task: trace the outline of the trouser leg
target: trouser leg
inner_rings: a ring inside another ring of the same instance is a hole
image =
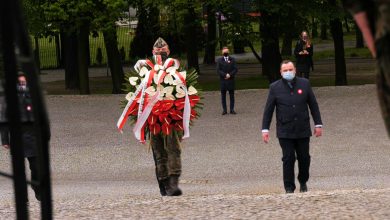
[[[161,181],[168,178],[168,156],[166,151],[164,147],[164,141],[161,135],[151,135],[151,144],[153,152],[155,158],[156,170],[157,179]]]
[[[27,157],[27,158],[29,162],[29,166],[31,173],[31,180],[35,183],[39,184],[38,172],[37,159],[35,156],[33,157]],[[39,185],[33,184],[31,186],[35,194],[35,197],[38,199],[36,200],[40,200],[40,189]]]
[[[166,195],[166,192],[165,187],[162,181],[160,180],[159,180],[158,176],[157,161],[156,157],[155,153],[156,154],[154,150],[152,150],[154,162],[155,164],[155,168],[156,178],[159,186],[160,192],[161,195],[164,196]]]
[[[289,139],[279,138],[279,142],[282,149],[283,157],[282,156],[283,166],[283,176],[284,186],[286,190],[290,190],[294,191],[296,187],[295,184],[295,180],[294,167],[296,158],[295,155],[295,140],[293,139]]]
[[[298,165],[299,170],[298,179],[300,183],[305,183],[308,181],[309,177],[309,171],[311,158],[309,152],[309,146],[310,138],[304,138],[302,139],[297,139],[296,150]]]
[[[221,99],[223,111],[225,112],[227,111],[226,100],[226,96],[227,90],[225,89],[221,89]]]
[[[167,143],[166,147],[168,158],[168,175],[170,176],[174,175],[176,176],[180,176],[181,174],[181,167],[182,169],[181,160],[181,151],[179,143],[176,137],[172,136],[167,136]]]
[[[390,34],[386,34],[380,38],[376,40],[377,56],[377,89],[380,106],[382,111],[382,115],[386,126],[388,134],[390,138]],[[382,12],[381,16],[383,16],[386,18],[386,22],[390,21],[390,16],[385,12],[389,12],[390,10],[388,5],[382,5]],[[384,32],[388,32],[387,28]]]
[[[230,104],[230,111],[234,111],[235,98],[234,95],[234,90],[229,90]]]

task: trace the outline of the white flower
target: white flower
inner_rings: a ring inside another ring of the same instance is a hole
[[[173,78],[171,74],[167,74],[164,78],[164,83],[166,84],[173,85],[174,83],[174,82]]]
[[[130,101],[131,97],[135,94],[133,92],[129,92],[126,96],[126,100]]]
[[[142,78],[143,77],[150,71],[144,66],[140,69],[139,74]]]
[[[176,93],[177,91],[176,96],[178,98],[183,98],[185,95],[185,89],[184,91],[185,86],[181,84],[176,86]],[[193,95],[197,93],[197,90],[192,86],[190,86],[187,91],[189,95]]]
[[[129,77],[129,81],[132,86],[138,85],[137,84],[137,82],[139,78],[137,77]]]

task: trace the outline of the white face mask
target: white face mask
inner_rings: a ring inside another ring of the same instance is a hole
[[[287,72],[283,72],[282,77],[288,81],[289,81],[293,80],[295,76],[295,72],[291,71],[285,71]]]

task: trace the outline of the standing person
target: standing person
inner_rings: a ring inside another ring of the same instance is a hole
[[[362,33],[368,47],[373,57],[377,59],[377,88],[379,101],[382,111],[382,115],[384,119],[388,134],[390,138],[390,56],[390,1],[358,0],[344,0],[344,5],[349,9]]]
[[[154,135],[150,133],[150,141],[153,153],[153,157],[155,162],[156,170],[155,168],[157,180],[159,185],[160,193],[163,196],[178,196],[182,195],[182,190],[178,187],[179,179],[181,172],[181,151],[179,141],[178,139],[171,135],[167,135],[165,139],[162,134]],[[158,38],[155,43],[152,50],[153,56],[153,60],[156,61],[157,60],[157,56],[161,56],[163,63],[168,59],[170,52],[168,45],[162,38]],[[140,60],[135,64],[135,69],[139,69],[143,66],[147,66],[145,60]]]
[[[298,76],[303,77],[307,78],[305,79],[309,79],[310,68],[313,68],[313,62],[312,58],[313,54],[313,44],[312,44],[306,31],[303,31],[300,36],[300,38],[297,43],[294,50],[294,54],[296,58],[296,67]]]
[[[269,93],[263,115],[262,130],[262,136],[265,143],[269,143],[269,131],[273,113],[276,106],[276,120],[277,134],[283,155],[283,173],[284,187],[287,193],[293,193],[296,188],[295,183],[295,177],[294,170],[295,160],[298,159],[298,164],[299,170],[298,179],[300,183],[300,192],[307,192],[307,182],[309,178],[310,157],[309,150],[309,145],[311,133],[310,122],[308,106],[315,124],[314,134],[317,138],[322,135],[322,123],[318,104],[309,82],[306,78],[295,77],[296,70],[292,61],[286,60],[281,63],[280,71],[283,78],[270,85]]]
[[[233,57],[229,56],[229,51],[228,47],[223,47],[222,52],[223,56],[218,59],[217,62],[217,72],[220,78],[221,94],[222,107],[223,109],[222,115],[227,115],[226,96],[227,91],[229,92],[230,100],[230,113],[232,114],[236,114],[234,107],[235,100],[234,98],[235,80],[235,76],[238,70],[237,68],[235,59]]]
[[[22,128],[22,141],[24,148],[24,155],[28,160],[31,173],[31,180],[38,181],[38,174],[36,146],[36,141],[34,133],[32,128]],[[33,116],[31,98],[28,89],[26,78],[24,74],[19,74],[18,79],[18,83],[17,88],[20,107],[21,120],[24,122],[29,122],[33,121]],[[10,146],[9,131],[8,129],[2,129],[1,134],[2,146],[8,149],[13,146]],[[36,199],[40,201],[41,200],[39,188],[36,185],[32,184],[32,188],[35,194]],[[2,112],[8,112],[4,102],[2,106]]]

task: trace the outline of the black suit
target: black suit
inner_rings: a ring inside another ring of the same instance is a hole
[[[307,47],[305,42],[301,40],[299,40],[296,45],[294,50],[294,54],[296,58],[296,70],[299,76],[303,76],[308,79],[309,79],[310,68],[313,68],[313,58],[312,60],[313,52],[313,44],[308,45]],[[305,50],[310,54],[300,54],[298,53],[304,50]]]
[[[309,106],[315,125],[322,125],[320,113],[317,101],[308,80],[304,78],[296,77],[291,83],[281,79],[271,84],[267,101],[264,111],[262,129],[269,129],[275,107],[276,107],[277,133],[278,138],[283,151],[283,168],[284,184],[286,189],[295,190],[294,176],[295,153],[297,154],[299,166],[299,173],[298,178],[301,183],[306,183],[309,177],[310,156],[309,153],[309,141],[312,134],[310,126]]]
[[[217,72],[220,78],[221,94],[221,98],[223,110],[225,112],[227,111],[226,102],[226,92],[229,91],[230,101],[230,111],[234,111],[234,101],[235,77],[238,70],[237,68],[235,59],[232,57],[228,56],[227,59],[224,57],[219,58],[217,61]],[[225,79],[227,74],[229,74],[231,78]]]

